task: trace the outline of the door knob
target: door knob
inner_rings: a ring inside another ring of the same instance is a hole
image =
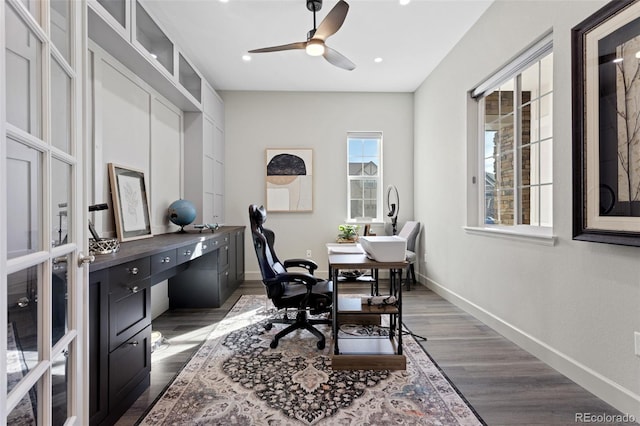
[[[94,255],[89,255],[85,256],[81,251],[78,255],[78,266],[83,266],[83,265],[92,263],[96,260]]]

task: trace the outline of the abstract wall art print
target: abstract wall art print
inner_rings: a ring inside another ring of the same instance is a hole
[[[286,149],[266,149],[266,206],[268,211],[277,212],[309,212],[313,210],[313,149]]]

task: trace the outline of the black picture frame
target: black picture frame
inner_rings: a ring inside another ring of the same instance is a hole
[[[572,55],[573,205],[573,240],[634,246],[640,246],[640,172],[632,166],[640,166],[640,132],[626,131],[630,114],[640,121],[640,109],[631,111],[623,100],[628,95],[640,101],[640,74],[636,77],[637,83],[627,85],[626,81],[636,81],[625,76],[626,69],[635,61],[634,69],[640,70],[640,56],[631,57],[631,48],[637,44],[640,53],[640,0],[617,0],[609,3],[574,27],[571,35]]]

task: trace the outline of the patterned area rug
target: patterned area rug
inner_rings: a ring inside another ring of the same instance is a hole
[[[269,344],[273,335],[284,326],[277,325],[267,332],[263,327],[269,315],[274,313],[266,296],[243,296],[207,338],[201,347],[138,424],[145,425],[429,425],[480,425],[484,424],[416,341],[409,335],[403,338],[403,349],[407,359],[407,369],[402,371],[374,370],[333,371],[330,366],[331,343],[329,326],[323,330],[327,338],[326,350],[317,350],[315,338],[305,330],[293,333],[280,340],[277,349],[270,349]]]

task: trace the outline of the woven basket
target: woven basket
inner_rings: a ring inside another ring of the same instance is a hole
[[[97,254],[107,254],[114,253],[118,251],[120,247],[119,241],[115,238],[101,238],[97,240],[90,238],[89,243],[90,252]]]

